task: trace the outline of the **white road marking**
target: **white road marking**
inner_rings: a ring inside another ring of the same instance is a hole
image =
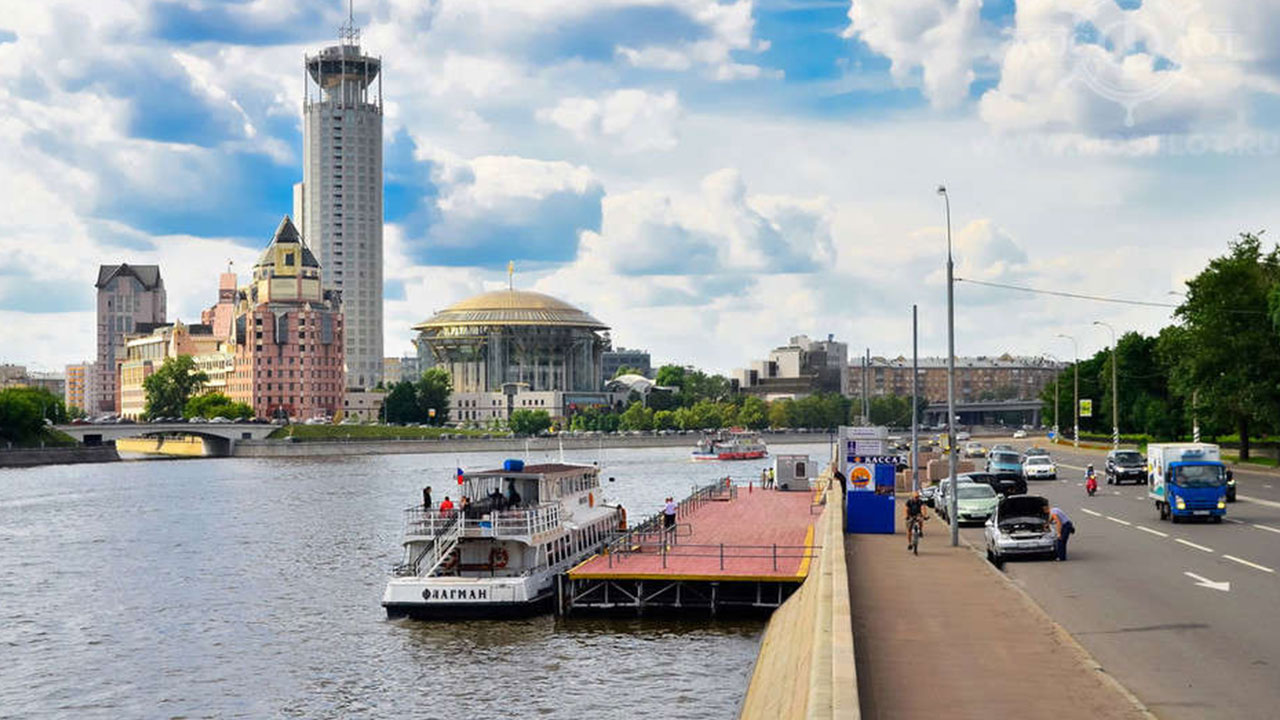
[[[1273,485],[1269,484],[1262,486],[1267,489],[1272,489],[1273,487]]]
[[[1113,491],[1113,494],[1116,496],[1120,496],[1122,492],[1118,491]]]
[[[1083,486],[1084,483],[1082,482],[1076,482],[1077,486]]]
[[[1183,571],[1185,575],[1197,581],[1197,586],[1213,589],[1226,592],[1230,592],[1230,582],[1215,582],[1194,573]]]
[[[1272,501],[1253,497],[1244,495],[1237,495],[1237,499],[1243,501],[1267,506],[1271,507],[1280,508],[1280,502]]]
[[[1086,508],[1081,508],[1082,512],[1092,515],[1096,517],[1103,517],[1103,514]]]
[[[1167,538],[1169,534],[1159,531],[1139,525],[1140,526],[1135,526],[1137,529],[1163,538]]]
[[[1244,521],[1239,520],[1231,518],[1225,518],[1224,516],[1224,521],[1229,523],[1236,524],[1245,524]]]
[[[1107,516],[1107,519],[1120,524],[1127,526],[1133,526],[1129,521],[1124,520],[1111,516]]]
[[[1280,529],[1274,528],[1269,526],[1258,524],[1254,524],[1254,527],[1271,532],[1280,534]]]
[[[1175,542],[1206,552],[1211,553],[1216,552],[1212,549],[1180,538],[1175,538]]]
[[[1273,569],[1230,555],[1223,554],[1222,557],[1250,567],[1267,573],[1274,573]]]

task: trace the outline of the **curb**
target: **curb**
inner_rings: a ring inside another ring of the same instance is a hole
[[[1030,595],[1027,591],[1012,580],[1008,575],[991,565],[982,553],[961,535],[960,541],[976,556],[987,571],[997,577],[1008,587],[1014,590],[1032,612],[1049,624],[1057,636],[1076,652],[1080,661],[1125,698],[1142,717],[1148,720],[1158,720],[1156,715],[1131,691],[1112,675],[1060,624],[1051,617],[1047,613]]]

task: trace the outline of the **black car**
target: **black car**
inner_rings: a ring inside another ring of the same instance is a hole
[[[1137,450],[1111,450],[1107,455],[1104,470],[1107,483],[1117,485],[1130,481],[1136,484],[1147,484],[1146,460]]]
[[[957,480],[985,484],[991,486],[996,493],[1003,496],[1027,494],[1027,484],[1023,476],[1004,473],[978,472],[972,472],[959,475]]]

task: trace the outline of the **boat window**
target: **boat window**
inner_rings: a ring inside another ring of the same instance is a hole
[[[805,470],[806,472],[805,462],[797,462],[795,465],[795,478],[802,478],[806,477]]]

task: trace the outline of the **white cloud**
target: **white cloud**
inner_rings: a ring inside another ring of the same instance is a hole
[[[572,133],[581,141],[595,142],[619,152],[665,151],[673,149],[677,145],[676,126],[680,113],[680,104],[676,92],[652,93],[637,89],[625,89],[612,92],[599,99],[576,97],[562,99],[554,108],[539,110],[538,119],[552,123]]]
[[[976,60],[984,54],[985,40],[982,35],[979,16],[982,0],[853,0],[849,10],[850,23],[844,33],[845,37],[861,39],[868,47],[892,60],[892,75],[900,85],[918,86],[934,106],[945,108],[957,106],[964,101],[975,78],[973,67]],[[914,74],[918,72],[922,75],[918,81]]]

